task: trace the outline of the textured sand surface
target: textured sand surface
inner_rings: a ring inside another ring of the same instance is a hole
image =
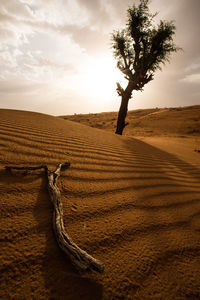
[[[200,105],[190,106],[170,108],[137,109],[139,110],[128,111],[126,121],[130,124],[124,128],[123,135],[132,136],[130,135],[139,136],[174,136],[174,135],[183,137],[183,135],[200,136]],[[107,113],[87,114],[78,114],[67,116],[62,116],[60,117],[69,120],[74,121],[88,125],[95,128],[99,128],[104,129],[108,131],[114,132],[116,127],[117,117],[117,112],[105,112]]]
[[[0,249],[0,299],[154,299],[165,300],[200,299],[200,176],[199,153],[192,154],[194,158],[186,159],[191,154],[190,150],[181,157],[165,146],[166,150],[138,139],[117,136],[111,133],[43,114],[10,110],[0,110],[0,192],[1,196],[0,213],[1,244]],[[46,163],[53,170],[58,162],[71,161],[71,167],[62,173],[58,183],[63,203],[65,228],[68,233],[78,245],[103,262],[106,270],[103,275],[94,273],[80,274],[75,270],[68,259],[57,246],[52,229],[52,208],[46,187],[46,178],[41,170],[26,173],[16,171],[9,175],[4,169],[4,165],[34,166]]]

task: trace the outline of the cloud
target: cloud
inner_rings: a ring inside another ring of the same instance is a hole
[[[196,73],[198,74],[192,74],[188,75],[181,80],[184,82],[198,84],[200,84],[200,73]]]
[[[25,80],[30,80],[30,88],[35,83],[44,83],[55,84],[68,73],[74,74],[77,70],[76,64],[81,65],[81,58],[82,60],[86,57],[83,50],[77,43],[73,42],[69,34],[64,34],[60,32],[60,27],[65,18],[69,13],[64,5],[62,1],[21,1],[10,0],[1,2],[0,6],[1,12],[1,17],[0,28],[2,28],[0,38],[2,42],[0,48],[0,80],[10,80],[11,85],[14,76],[16,81],[22,82]],[[60,12],[61,18],[58,17]],[[72,6],[74,12],[75,10]]]
[[[188,73],[192,73],[190,72],[195,73],[200,73],[200,57],[196,58],[198,59],[193,60],[193,63],[192,63],[186,67],[185,72]]]
[[[15,0],[7,0],[5,1],[1,1],[0,6],[1,16],[5,15],[5,20],[3,21],[7,20],[7,21],[13,18],[13,20],[27,19],[33,17],[33,15],[31,11],[28,6],[23,3],[23,2]]]
[[[110,35],[113,31],[124,27],[126,23],[126,12],[128,7],[133,5],[133,0],[64,0],[0,0],[0,80],[1,106],[12,105],[15,98],[19,103],[20,108],[29,104],[34,110],[36,101],[38,109],[44,110],[47,100],[54,104],[56,98],[62,107],[63,99],[69,99],[66,105],[72,113],[81,108],[86,112],[97,107],[100,111],[104,109],[96,94],[85,94],[81,88],[84,78],[90,78],[87,74],[89,65],[112,54],[110,47]],[[200,32],[199,16],[200,4],[199,0],[185,0],[177,1],[151,0],[150,5],[152,12],[160,11],[157,19],[175,20],[177,31],[175,39],[177,44],[183,48],[184,52],[179,52],[171,57],[171,63],[163,67],[163,72],[157,72],[154,81],[145,88],[142,94],[143,104],[148,105],[149,98],[154,98],[158,95],[158,101],[160,105],[175,98],[182,100],[186,103],[189,92],[195,102],[199,93],[200,58],[199,54],[200,44],[199,36]],[[117,94],[113,94],[111,102],[118,101]],[[88,105],[82,95],[92,101]],[[70,103],[73,99],[77,103],[72,105]],[[28,94],[30,101],[25,101]],[[106,73],[107,64],[104,59]],[[44,102],[41,105],[37,99]],[[166,97],[160,97],[163,93]]]
[[[36,93],[40,88],[41,90],[42,85],[37,83],[38,84],[34,83],[34,84],[24,80],[20,82],[21,81],[17,82],[14,80],[10,81],[12,80],[6,81],[8,80],[4,80],[0,82],[0,93],[1,95],[6,94],[10,94],[14,95],[19,94],[27,94]]]

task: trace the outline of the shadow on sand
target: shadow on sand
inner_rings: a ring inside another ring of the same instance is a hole
[[[88,299],[102,299],[102,286],[89,277],[89,275],[79,274],[77,270],[73,266],[67,257],[60,249],[55,238],[52,225],[53,207],[48,194],[46,177],[43,171],[29,171],[28,177],[21,171],[7,172],[9,171],[2,171],[2,176],[5,185],[9,185],[11,183],[17,186],[17,184],[23,181],[24,185],[30,183],[36,179],[41,178],[41,184],[39,188],[37,199],[33,208],[31,207],[27,209],[33,209],[33,214],[37,224],[34,228],[34,233],[37,233],[38,237],[38,247],[40,247],[40,239],[42,244],[46,240],[45,250],[43,255],[40,255],[30,262],[30,268],[34,269],[39,269],[44,279],[45,287],[38,288],[41,292],[41,299]],[[30,285],[31,283],[27,281],[27,285]],[[26,280],[27,276],[23,278]],[[40,285],[40,283],[36,283],[35,284]],[[29,265],[28,260],[27,263]]]
[[[59,249],[53,230],[52,221],[53,211],[53,207],[50,201],[47,189],[47,180],[44,175],[40,190],[38,194],[37,202],[34,211],[34,216],[37,221],[39,230],[42,230],[46,237],[46,250],[45,257],[42,265],[46,288],[49,292],[50,299],[102,299],[102,286],[93,280],[88,277],[79,274],[65,254]]]

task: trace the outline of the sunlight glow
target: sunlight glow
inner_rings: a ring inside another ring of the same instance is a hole
[[[61,73],[54,77],[54,81],[53,85],[56,86],[57,97],[61,99],[65,99],[66,103],[71,103],[70,113],[80,112],[81,113],[110,111],[117,110],[119,106],[120,99],[116,91],[116,82],[120,82],[121,85],[124,86],[126,81],[121,73],[116,66],[116,60],[111,55],[93,56],[85,55],[81,61],[77,62],[77,67],[75,71],[68,74]],[[81,108],[75,99],[81,99],[84,104]]]
[[[87,65],[85,65],[84,79],[81,84],[83,89],[88,95],[92,96],[97,99],[103,104],[113,97],[117,97],[116,88],[116,82],[121,81],[123,77],[119,71],[116,66],[116,61],[110,56],[105,57],[101,57],[94,59],[89,60]]]

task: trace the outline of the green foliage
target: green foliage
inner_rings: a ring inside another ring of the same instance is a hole
[[[161,21],[156,27],[154,24],[154,17],[158,14],[150,14],[148,5],[150,0],[140,0],[140,4],[138,6],[134,5],[126,11],[128,19],[126,26],[123,30],[114,31],[112,34],[112,45],[114,56],[117,60],[117,67],[125,74],[125,78],[130,82],[132,82],[132,89],[141,90],[146,83],[153,79],[154,72],[158,69],[161,69],[161,65],[168,61],[172,52],[175,52],[180,49],[173,43],[173,36],[175,33],[175,26],[173,21]],[[118,92],[121,96],[119,85],[118,87]]]

